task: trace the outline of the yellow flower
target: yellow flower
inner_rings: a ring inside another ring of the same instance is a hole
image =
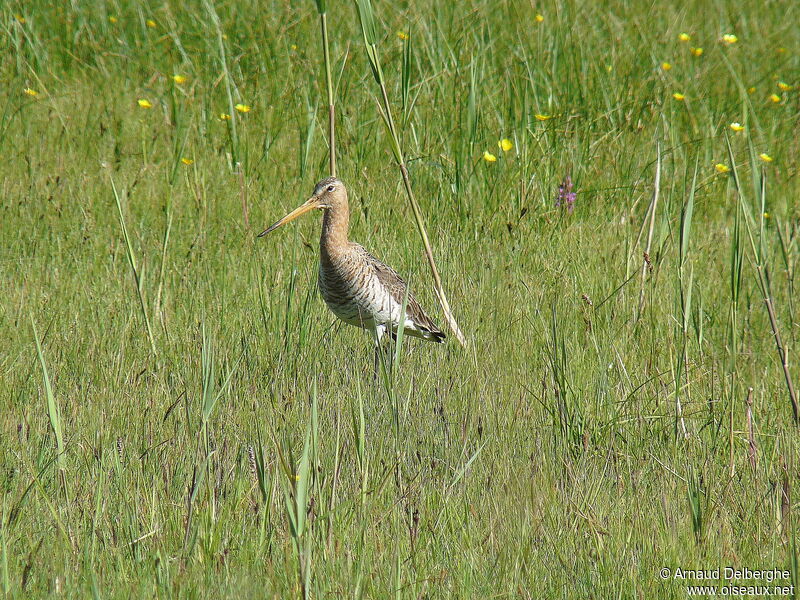
[[[511,150],[513,148],[513,144],[510,139],[504,138],[498,141],[498,146],[503,152],[507,152]]]
[[[543,15],[539,14],[536,14],[534,18],[537,23],[540,23],[544,21],[544,19]]]
[[[138,99],[137,102],[140,107],[145,109],[149,109],[153,106],[149,100],[145,99]]]
[[[39,92],[33,89],[29,88],[26,88],[22,91],[27,95],[33,97],[37,97],[39,94]]]
[[[175,83],[180,85],[181,84],[185,83],[187,81],[187,77],[183,75],[178,74],[174,74],[172,78]]]
[[[767,154],[766,153],[762,153],[760,154],[759,155],[759,159],[760,157],[762,161],[767,162],[772,162],[773,160],[773,158]]]
[[[778,81],[777,85],[780,90],[785,91],[790,91],[792,88],[792,86],[782,81]]]
[[[483,153],[483,158],[486,162],[493,163],[497,161],[497,157],[496,156],[492,154],[491,154],[488,150]]]
[[[183,164],[188,166],[193,164],[194,162],[194,160],[190,158],[184,157],[183,158],[182,156],[181,161]]]
[[[290,48],[291,48],[292,51],[296,51],[298,48],[299,47],[295,44],[291,44]]]
[[[764,211],[763,216],[765,219],[769,219],[770,217],[770,213]]]
[[[717,172],[722,174],[726,173],[730,171],[730,168],[726,165],[722,163],[718,163],[714,165]]]
[[[744,130],[744,126],[737,122],[732,122],[729,127],[735,132],[740,132]]]
[[[733,44],[737,42],[738,42],[738,38],[736,35],[732,34],[723,34],[722,39],[725,43],[729,44]]]
[[[672,96],[673,98],[678,101],[682,101],[685,99],[685,95],[681,93],[677,92],[676,92],[672,94]]]
[[[19,14],[17,14],[15,15],[15,19],[18,23],[23,24],[27,23],[25,17]]]
[[[703,53],[703,48],[701,47],[692,47],[691,46],[690,51],[694,57],[700,57]]]
[[[671,63],[667,62],[663,62],[661,63],[661,67],[664,71],[668,71],[671,70],[672,67]]]
[[[154,28],[156,27],[156,23],[153,19],[150,19],[146,20],[146,26],[149,28]]]
[[[222,113],[219,115],[219,119],[223,121],[226,121],[231,119],[231,115],[226,113]]]
[[[753,94],[756,90],[757,89],[753,86],[752,86],[748,88],[747,91],[749,94]]]
[[[682,42],[688,42],[691,38],[690,34],[684,33],[680,33],[678,37],[678,39]]]
[[[118,22],[118,18],[115,16],[111,15],[110,17],[109,15],[109,21],[111,24],[115,24]]]
[[[553,117],[549,116],[551,115],[539,114],[535,114],[535,119],[539,121],[544,121],[548,120]]]
[[[774,103],[780,103],[781,101],[781,97],[774,93],[769,96],[769,100],[770,100]]]
[[[246,113],[250,112],[251,108],[249,105],[239,103],[241,104],[235,104],[235,108],[238,112],[242,113]]]
[[[409,39],[409,35],[406,33],[402,31],[398,31],[397,33],[397,37],[402,40],[404,40],[404,41]]]

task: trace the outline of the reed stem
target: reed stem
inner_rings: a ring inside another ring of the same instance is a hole
[[[329,150],[329,170],[331,176],[336,176],[336,156],[335,133],[335,110],[334,93],[331,74],[329,46],[327,26],[327,15],[324,9],[324,2],[317,2],[320,13],[320,20],[325,72],[328,103],[328,128]]]
[[[393,152],[401,175],[406,193],[424,249],[425,253],[434,281],[434,289],[448,325],[461,345],[466,348],[466,340],[454,317],[442,285],[441,278],[432,251],[421,211],[413,192],[407,167],[404,158],[398,133],[393,118],[386,88],[385,78],[382,71],[378,50],[373,11],[370,0],[355,0],[366,51],[373,75],[380,89],[382,102],[380,109],[383,120],[389,134]]]

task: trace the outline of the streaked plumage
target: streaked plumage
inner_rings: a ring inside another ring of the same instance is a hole
[[[386,332],[393,334],[401,327],[400,318],[403,301],[407,293],[407,284],[393,269],[370,254],[360,245],[347,239],[349,223],[349,210],[346,187],[338,178],[331,177],[318,182],[310,199],[259,235],[262,236],[308,211],[316,208],[324,210],[323,226],[320,241],[320,266],[318,279],[320,291],[327,305],[334,314],[348,324],[376,331],[378,339]],[[424,312],[413,296],[409,292],[407,301],[405,321],[402,325],[406,334],[436,342],[444,342],[445,336]]]

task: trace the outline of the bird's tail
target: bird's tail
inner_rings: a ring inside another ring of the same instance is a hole
[[[422,335],[423,339],[437,343],[442,343],[446,340],[446,335],[442,332],[437,330],[423,330]]]

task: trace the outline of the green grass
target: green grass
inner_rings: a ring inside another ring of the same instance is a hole
[[[797,430],[773,329],[779,332],[796,389],[800,330],[795,293],[799,224],[800,13],[794,3],[688,2],[680,7],[643,1],[530,5],[520,2],[375,2],[377,39],[397,134],[451,307],[469,343],[465,351],[451,337],[443,347],[404,338],[399,368],[373,382],[370,336],[336,321],[316,293],[318,214],[257,241],[254,235],[304,199],[327,170],[328,105],[316,2],[257,2],[12,2],[0,7],[0,212],[0,586],[5,597],[331,597],[686,598],[685,583],[659,579],[660,568],[789,568],[796,582]],[[328,1],[327,20],[337,119],[337,172],[350,189],[353,237],[409,278],[422,305],[444,326],[365,50],[355,4]],[[558,184],[569,173],[578,193],[573,213],[554,207]],[[502,137],[514,141],[508,153],[496,146]],[[726,32],[739,36],[736,45],[719,41]]]

